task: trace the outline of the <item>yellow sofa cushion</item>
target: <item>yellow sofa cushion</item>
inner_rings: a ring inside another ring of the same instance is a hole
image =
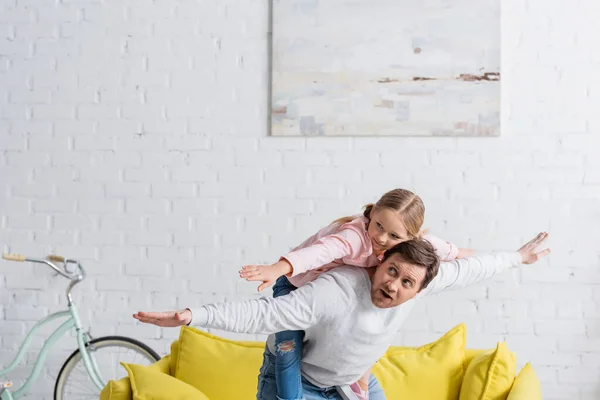
[[[516,373],[516,360],[514,354],[509,351],[505,343],[501,342],[497,346],[495,350],[486,352],[474,357],[466,370],[460,394],[460,400],[506,400],[514,381]]]
[[[130,379],[128,376],[121,379],[108,381],[108,383],[102,391],[100,396],[100,400],[132,400],[132,391]],[[167,355],[161,359],[161,360],[147,367],[158,372],[166,374],[170,374],[171,355]]]
[[[259,370],[263,360],[264,343],[257,342],[237,341],[223,339],[191,327],[183,326],[180,332],[179,347],[175,361],[175,377],[193,386],[203,392],[208,398],[217,400],[222,399],[255,400],[257,391]]]
[[[542,400],[542,395],[540,382],[533,368],[530,363],[527,363],[521,370],[515,379],[514,383],[507,400]]]
[[[178,380],[169,375],[141,365],[122,363],[129,375],[133,396],[133,400],[168,400],[172,399],[187,400],[209,400],[202,392],[188,384]]]
[[[132,390],[129,377],[118,380],[110,380],[106,386],[102,389],[100,396],[100,400],[132,400]]]
[[[440,339],[432,343],[414,349],[391,347],[373,368],[373,373],[379,381],[388,399],[457,400],[464,374],[463,360],[465,355],[466,329],[465,324],[460,324],[449,331]]]

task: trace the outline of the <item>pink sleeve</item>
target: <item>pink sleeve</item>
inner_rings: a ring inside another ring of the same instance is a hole
[[[295,250],[282,257],[292,264],[293,269],[292,278],[297,275],[323,266],[335,260],[350,256],[354,256],[364,251],[364,243],[359,234],[352,229],[344,229],[336,233],[321,238],[309,246]]]
[[[449,261],[453,260],[457,258],[459,252],[459,248],[455,245],[449,242],[432,235],[426,235],[423,237],[433,245],[435,249],[437,254],[441,261]]]

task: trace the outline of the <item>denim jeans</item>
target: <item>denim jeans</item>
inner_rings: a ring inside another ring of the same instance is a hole
[[[302,347],[304,335],[304,331],[283,331],[275,334],[275,346],[276,352],[275,357],[274,372],[278,398],[283,399],[303,399],[303,387],[301,377],[301,369]],[[273,288],[273,297],[277,297],[286,295],[297,288],[289,282],[285,276],[281,276],[276,282]]]
[[[260,371],[258,382],[257,400],[291,400],[277,396],[277,386],[275,380],[275,361],[276,357],[270,352],[268,348],[265,348],[263,359],[263,364]],[[293,399],[312,400],[343,400],[336,387],[320,388],[314,385],[302,377],[301,382],[303,393],[303,397]],[[369,381],[369,396],[370,400],[386,400],[385,394],[375,377],[372,374]]]

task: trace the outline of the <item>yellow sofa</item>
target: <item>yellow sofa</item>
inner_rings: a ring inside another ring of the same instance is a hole
[[[420,347],[391,347],[375,366],[373,372],[381,384],[388,399],[449,400],[541,400],[540,383],[532,367],[527,363],[517,375],[515,356],[504,343],[499,343],[495,349],[485,350],[466,349],[466,327],[462,324],[453,328],[436,341]],[[190,327],[181,327],[179,339],[171,344],[171,353],[149,367],[123,364],[129,376],[117,381],[110,381],[101,393],[100,400],[160,400],[164,399],[233,400],[256,399],[258,372],[263,360],[264,343],[227,340]]]

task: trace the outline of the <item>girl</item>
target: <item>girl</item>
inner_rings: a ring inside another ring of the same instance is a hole
[[[385,251],[401,242],[421,236],[421,230],[424,219],[424,204],[418,196],[408,190],[396,189],[386,193],[374,204],[367,204],[363,214],[339,219],[319,231],[272,265],[244,265],[239,275],[249,281],[263,281],[258,290],[260,291],[276,282],[272,292],[274,297],[282,296],[315,279],[323,272],[341,265],[351,265],[359,267],[372,267],[378,265]],[[286,399],[294,399],[303,398],[300,369],[304,331],[286,331],[275,334],[277,396]],[[432,243],[440,260],[446,261],[471,255],[474,251],[458,248],[452,244],[430,235],[423,236]],[[368,382],[371,371],[367,371],[363,377],[350,387],[360,399],[368,399]]]

